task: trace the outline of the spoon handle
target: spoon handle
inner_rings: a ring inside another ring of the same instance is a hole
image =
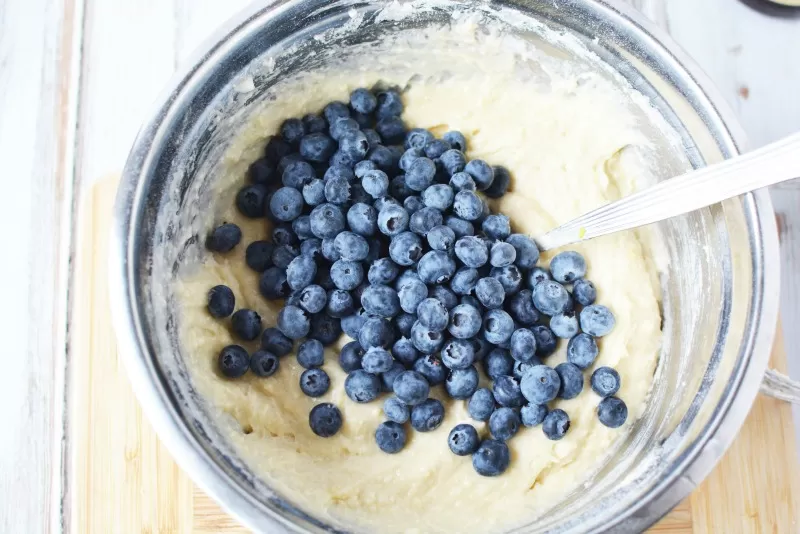
[[[796,133],[752,152],[675,177],[589,212],[535,239],[540,250],[548,250],[592,238],[653,223],[717,203],[732,197],[781,182],[800,177],[800,133]]]

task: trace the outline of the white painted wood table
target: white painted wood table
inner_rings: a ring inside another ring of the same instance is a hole
[[[0,407],[4,428],[0,438],[0,533],[63,532],[71,529],[65,490],[70,473],[66,464],[64,407],[69,366],[67,300],[82,297],[68,294],[73,226],[75,217],[74,199],[98,180],[119,172],[137,130],[149,106],[174,69],[221,22],[246,4],[245,0],[0,0],[0,185],[5,193],[0,200],[2,259],[0,263],[0,338],[3,342],[3,371],[0,375]],[[710,75],[739,116],[754,148],[800,129],[800,18],[778,18],[759,13],[737,0],[629,0],[670,33]],[[791,374],[800,378],[800,183],[795,181],[772,190],[782,241],[782,284],[781,309]]]

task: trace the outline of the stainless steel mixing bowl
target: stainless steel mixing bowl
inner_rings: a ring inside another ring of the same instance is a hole
[[[203,253],[197,234],[187,230],[186,207],[208,184],[207,166],[217,160],[236,129],[265,99],[266,90],[281,76],[317,66],[334,46],[337,51],[407,27],[445,23],[454,4],[441,0],[405,19],[373,17],[384,3],[354,1],[278,0],[249,8],[215,34],[191,65],[176,76],[139,135],[126,166],[117,201],[111,261],[113,307],[121,351],[137,395],[164,443],[194,480],[242,522],[258,531],[324,531],[332,529],[280,498],[241,461],[227,442],[191,383],[177,342],[175,304],[171,282],[179,262],[195,260]],[[519,532],[637,531],[649,526],[683,498],[707,475],[735,436],[752,403],[765,370],[776,323],[779,279],[776,231],[769,196],[761,191],[661,224],[671,260],[664,288],[665,341],[654,388],[645,413],[614,458],[600,473],[545,516]],[[744,142],[738,126],[705,77],[669,39],[630,8],[616,1],[562,0],[520,0],[476,4],[487,18],[503,9],[534,18],[549,28],[573,34],[646,96],[682,138],[686,156],[695,167],[736,154]],[[332,41],[322,44],[311,37],[330,28],[339,28]],[[344,25],[356,11],[366,16],[361,25]],[[537,38],[535,30],[507,27],[525,38]]]

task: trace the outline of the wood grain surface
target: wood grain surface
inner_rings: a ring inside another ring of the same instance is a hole
[[[175,465],[141,413],[116,354],[114,339],[109,320],[106,262],[110,210],[115,190],[115,179],[101,181],[82,199],[76,262],[76,291],[85,296],[75,307],[72,367],[75,379],[71,409],[71,508],[73,512],[72,532],[111,533],[117,524],[129,525],[123,532],[194,533],[235,533],[248,532],[191,483],[187,475]],[[674,534],[797,532],[796,510],[800,509],[800,488],[791,405],[760,395],[738,437],[712,475],[686,500],[652,529],[656,532]],[[779,335],[772,354],[772,366],[785,371],[785,351]]]

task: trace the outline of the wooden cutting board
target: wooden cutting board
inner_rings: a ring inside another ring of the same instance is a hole
[[[68,492],[67,508],[74,533],[243,533],[248,531],[220,509],[218,505],[197,488],[174,462],[142,414],[116,354],[115,339],[110,322],[107,283],[107,259],[110,219],[117,179],[109,179],[92,188],[79,204],[79,227],[77,236],[71,317],[69,379],[70,403]],[[710,477],[688,498],[653,528],[652,532],[676,534],[797,532],[800,509],[800,486],[791,405],[760,395],[737,439]],[[772,353],[772,367],[785,372],[786,358],[780,333]]]

